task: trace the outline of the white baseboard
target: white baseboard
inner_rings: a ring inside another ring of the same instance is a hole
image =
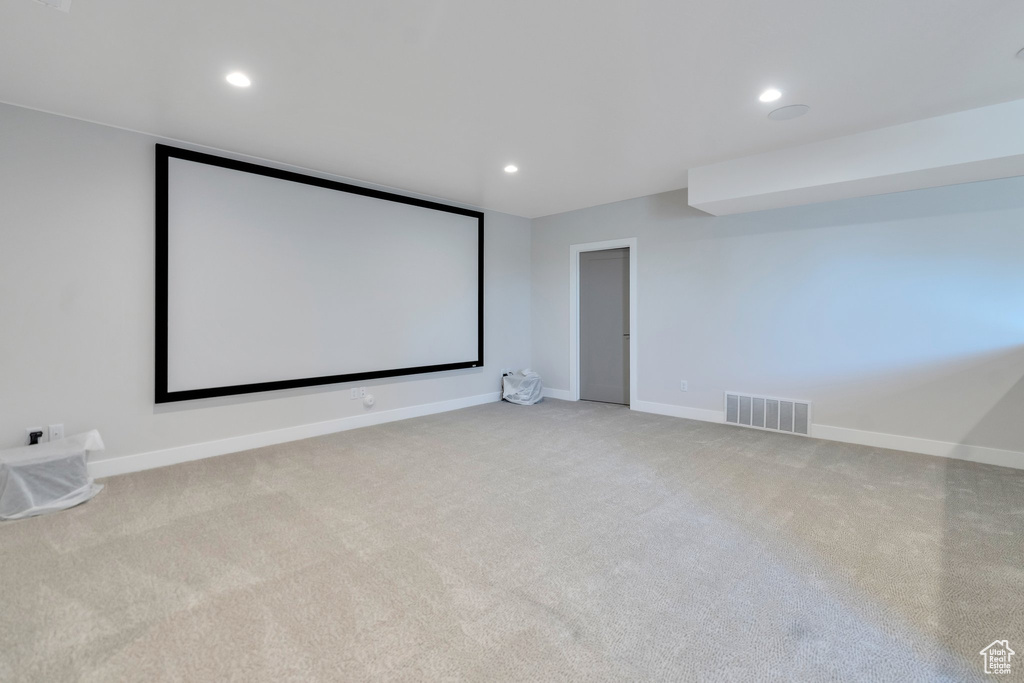
[[[138,454],[89,462],[89,474],[95,478],[102,478],[308,438],[352,429],[449,411],[499,401],[500,391],[486,394],[378,412],[373,412],[326,421]],[[811,425],[811,436],[815,438],[958,459],[1024,470],[1024,453],[987,447],[960,444],[823,425]],[[637,400],[630,408],[636,411],[723,424],[725,418],[724,412]],[[567,390],[544,388],[543,395],[548,398],[571,400]]]
[[[165,466],[318,436],[363,427],[433,414],[499,401],[500,391],[480,395],[383,411],[371,412],[332,420],[183,446],[133,455],[106,459],[90,462],[88,466],[90,475],[95,478],[101,478]]]
[[[550,398],[569,401],[573,400],[569,391],[567,390],[556,389],[545,387],[542,391],[542,396],[545,398]]]
[[[1024,453],[993,448],[938,441],[915,437],[895,435],[824,425],[812,424],[810,436],[814,438],[957,459],[1024,470]],[[702,421],[724,423],[725,419],[724,411],[709,410],[643,401],[637,401],[631,408],[638,411]]]
[[[1024,453],[994,448],[931,440],[922,438],[887,434],[825,425],[811,425],[811,437],[889,449],[906,451],[1020,469],[1024,469]]]
[[[643,412],[695,420],[721,423],[725,421],[724,411],[701,409],[669,404],[664,404],[646,401],[636,401],[631,405],[631,409]]]

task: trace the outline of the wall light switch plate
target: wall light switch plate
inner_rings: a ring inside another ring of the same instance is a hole
[[[688,382],[685,380],[681,380],[680,385],[680,391],[684,392],[688,392]]]
[[[360,397],[358,388],[351,388],[350,393],[350,398],[351,400],[355,400],[359,398]]]
[[[49,441],[56,441],[64,438],[64,428],[63,424],[51,424],[49,426],[48,433]]]

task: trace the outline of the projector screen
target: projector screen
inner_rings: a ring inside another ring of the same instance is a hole
[[[471,210],[157,144],[156,403],[160,403],[483,366],[483,213]]]

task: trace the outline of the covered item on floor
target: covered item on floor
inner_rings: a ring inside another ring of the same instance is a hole
[[[10,520],[33,516],[72,507],[91,499],[104,487],[94,483],[87,471],[87,453],[103,450],[104,446],[98,431],[95,430],[52,442],[0,451],[0,519]]]
[[[503,376],[502,381],[502,398],[507,401],[522,405],[530,405],[539,402],[542,396],[542,385],[540,375],[531,370],[526,369]]]

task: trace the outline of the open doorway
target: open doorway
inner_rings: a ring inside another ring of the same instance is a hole
[[[629,405],[629,248],[617,248],[604,250],[581,252],[580,257],[579,283],[579,334],[580,400]]]
[[[570,268],[570,396],[573,400],[586,400],[625,405],[636,404],[636,344],[636,238],[630,238],[588,244],[572,245]]]

